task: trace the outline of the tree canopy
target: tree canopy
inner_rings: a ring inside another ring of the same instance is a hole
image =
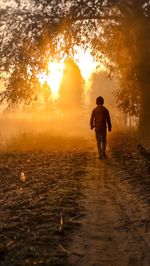
[[[118,95],[118,101],[120,106],[125,106],[120,101],[126,101],[127,105],[127,110],[131,110],[132,106],[141,105],[139,98],[141,99],[144,88],[142,87],[147,87],[150,81],[150,77],[149,73],[150,67],[150,3],[148,0],[76,0],[71,1],[67,0],[54,0],[50,1],[46,0],[38,0],[20,1],[16,0],[10,1],[2,1],[0,14],[1,18],[0,26],[1,32],[1,74],[6,83],[6,91],[0,95],[2,100],[6,99],[12,103],[21,99],[32,99],[32,91],[36,92],[32,88],[36,81],[35,73],[41,69],[45,68],[48,56],[57,55],[62,48],[64,53],[71,54],[72,45],[75,43],[85,46],[90,45],[93,49],[93,54],[98,56],[98,51],[107,56],[111,73],[112,76],[116,71],[120,81],[121,89]],[[19,83],[21,80],[22,88],[26,85],[26,89],[20,89]],[[61,35],[65,41],[60,44]],[[28,70],[32,70],[32,75],[28,75]],[[28,80],[24,79],[28,76]]]

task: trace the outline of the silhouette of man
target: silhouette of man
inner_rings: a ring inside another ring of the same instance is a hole
[[[106,151],[106,137],[107,125],[108,127],[108,131],[111,131],[112,126],[111,125],[111,121],[109,111],[103,106],[104,102],[104,101],[103,97],[99,96],[96,100],[97,107],[94,108],[91,115],[90,122],[91,129],[95,128],[95,132],[97,144],[99,159],[107,158]]]

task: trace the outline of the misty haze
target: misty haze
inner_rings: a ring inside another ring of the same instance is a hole
[[[47,266],[58,265],[71,266],[75,265],[82,266],[125,266],[150,265],[150,216],[149,212],[150,196],[150,12],[150,2],[145,0],[135,1],[88,0],[82,1],[44,0],[40,1],[34,0],[0,0],[0,34],[1,54],[0,77],[0,180],[1,184],[0,195],[0,266],[25,266],[40,265]]]

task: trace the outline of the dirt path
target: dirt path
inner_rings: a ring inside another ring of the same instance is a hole
[[[145,199],[145,194],[141,192],[139,185],[134,174],[130,179],[109,154],[109,159],[102,161],[97,160],[93,151],[85,146],[82,150],[71,150],[71,152],[65,152],[53,151],[50,152],[0,153],[0,179],[1,183],[0,190],[0,266],[28,266],[39,265],[50,266],[54,265],[71,266],[75,265],[80,266],[124,266],[128,265],[137,266],[146,266],[150,265],[150,218],[149,206]],[[60,213],[62,213],[64,220],[64,229],[61,234],[58,229],[60,224]],[[27,180],[21,181],[20,175],[23,170]]]
[[[84,215],[74,221],[80,223],[79,229],[72,236],[70,240],[68,261],[68,265],[87,266],[108,266],[110,265],[119,266],[134,265],[132,266],[145,265],[143,266],[150,265],[150,235],[149,206],[143,199],[142,195],[140,195],[138,187],[132,187],[127,181],[125,175],[117,164],[111,158],[104,161],[99,161],[93,157],[89,161],[87,167],[87,173],[83,181],[83,191],[81,201],[80,203],[85,210]]]

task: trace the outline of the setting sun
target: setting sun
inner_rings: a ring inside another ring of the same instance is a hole
[[[63,77],[64,63],[59,63],[55,61],[48,63],[48,73],[44,72],[40,73],[38,76],[39,81],[41,84],[42,86],[45,82],[46,83],[48,84],[51,91],[51,96],[52,100],[56,100],[59,96],[59,89],[62,78]]]
[[[85,81],[89,79],[92,73],[95,71],[96,67],[96,63],[93,57],[89,51],[86,51],[81,48],[82,47],[77,46],[76,45],[74,49],[75,51],[74,56],[74,60],[77,64]]]
[[[60,85],[63,75],[64,64],[63,63],[53,62],[49,62],[48,67],[49,73],[47,77],[47,82],[48,84],[51,89],[52,95],[52,99],[54,100],[58,98],[59,96],[59,89]]]
[[[91,53],[90,50],[85,50],[82,48],[78,46],[74,46],[73,50],[73,54],[71,56],[78,67],[85,82],[85,85],[83,91],[84,97],[86,102],[87,102],[86,98],[88,98],[88,93],[90,89],[91,84],[90,79],[92,75],[96,70],[98,63],[94,58]],[[64,76],[65,62],[65,58],[60,61],[62,62],[56,61],[49,61],[48,64],[48,71],[43,72],[38,75],[38,78],[41,85],[45,83],[47,83],[51,91],[51,98],[53,101],[58,99],[59,97],[59,91],[61,82]],[[101,69],[103,68],[104,70],[104,67],[101,63]]]

